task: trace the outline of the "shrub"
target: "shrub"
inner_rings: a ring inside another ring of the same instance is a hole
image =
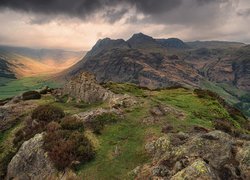
[[[59,129],[61,129],[61,125],[58,123],[53,121],[48,124],[47,125],[46,129],[48,133],[49,132],[53,132]]]
[[[61,125],[63,129],[70,130],[76,130],[83,131],[84,129],[83,122],[80,120],[74,117],[69,116],[64,118],[61,121]]]
[[[15,156],[16,152],[14,151],[9,151],[9,152],[5,154],[3,158],[1,158],[0,165],[0,179],[6,179],[4,178],[5,176],[7,171],[8,165],[13,157]]]
[[[73,146],[72,142],[66,140],[60,139],[59,139],[54,142],[51,143],[54,143],[52,148],[50,149],[46,149],[50,158],[53,162],[57,168],[59,170],[63,170],[67,167],[69,167],[74,159],[72,152],[73,150]]]
[[[16,132],[15,137],[13,141],[14,145],[19,146],[23,143],[22,142],[27,140],[33,137],[35,134],[40,133],[44,131],[46,126],[46,122],[37,122],[33,120],[30,119],[26,121],[26,126]]]
[[[221,119],[217,119],[219,120],[215,120],[213,124],[214,124],[214,128],[217,130],[219,130],[230,134],[232,133],[234,128],[232,124],[227,120]]]
[[[68,167],[74,168],[74,162],[78,162],[82,164],[87,162],[94,158],[95,153],[94,151],[91,143],[85,136],[82,132],[76,131],[62,130],[58,130],[49,132],[45,135],[44,142],[44,148],[48,153],[48,155],[57,168],[59,170],[63,170]]]
[[[32,113],[32,119],[37,119],[39,121],[44,121],[49,122],[51,121],[60,119],[64,117],[65,115],[62,109],[58,107],[51,105],[41,105],[39,106],[35,109],[34,110]]]
[[[103,122],[98,120],[99,119],[95,119],[91,120],[91,121],[87,123],[87,125],[93,132],[93,133],[97,134],[101,134],[101,131],[104,127],[104,123]]]
[[[52,124],[47,125],[48,123],[54,120],[57,120],[63,117],[64,117],[64,112],[60,108],[50,105],[40,105],[33,111],[31,116],[32,118],[27,120],[25,127],[19,130],[15,135],[13,142],[16,146],[20,146],[21,145],[23,141],[27,140],[33,137],[35,134],[40,133],[46,130],[46,128],[50,130],[56,129],[56,125],[55,122],[51,123]],[[57,125],[61,126],[58,124],[57,124]]]

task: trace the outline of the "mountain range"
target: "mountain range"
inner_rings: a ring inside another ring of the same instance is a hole
[[[214,42],[215,49],[211,48],[213,43],[201,42],[185,43],[177,38],[165,39],[154,39],[151,37],[141,33],[133,35],[127,42],[121,39],[115,40],[107,38],[98,41],[88,54],[82,60],[68,70],[66,70],[65,76],[75,75],[78,71],[84,70],[92,72],[96,74],[98,81],[103,82],[111,81],[126,82],[132,82],[150,88],[156,88],[167,87],[175,85],[190,86],[199,86],[200,81],[205,78],[211,81],[219,83],[227,83],[243,90],[250,90],[250,75],[248,70],[250,61],[248,61],[250,46],[239,43]],[[221,43],[221,48],[216,47]],[[197,47],[200,43],[201,48]]]
[[[103,39],[98,41],[83,59],[68,69],[59,74],[58,77],[68,79],[82,71],[87,71],[95,74],[99,83],[104,83],[109,81],[118,82],[128,82],[137,84],[142,87],[146,87],[150,89],[154,89],[180,86],[190,88],[204,88],[209,89],[218,93],[232,104],[236,104],[240,108],[244,107],[245,111],[249,113],[249,102],[248,100],[250,88],[250,45],[235,42],[213,41],[206,41],[184,42],[178,38],[160,39],[155,39],[142,33],[135,34],[126,41],[122,39],[115,40],[108,38]],[[242,103],[242,99],[247,102]]]

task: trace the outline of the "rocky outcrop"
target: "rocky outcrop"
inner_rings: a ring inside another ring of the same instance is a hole
[[[15,179],[26,180],[35,179],[33,180],[45,179],[57,172],[50,160],[48,158],[45,152],[42,147],[43,143],[43,134],[37,134],[31,139],[23,143],[23,144],[17,153],[12,159],[8,166],[7,177],[7,179]]]
[[[189,166],[180,171],[171,178],[171,180],[179,180],[183,179],[194,180],[212,180],[217,179],[216,176],[209,165],[204,161],[202,159],[198,159],[195,161]]]
[[[35,91],[28,91],[23,93],[22,92],[21,99],[24,100],[39,99],[41,98],[41,94],[39,92]]]
[[[119,114],[120,112],[119,110],[115,109],[110,109],[98,108],[96,109],[84,112],[79,113],[72,116],[74,117],[81,120],[84,123],[86,123],[92,120],[96,117],[102,115],[102,114],[113,113]]]
[[[211,180],[216,179],[240,179],[244,180],[248,178],[250,174],[249,163],[249,142],[234,138],[228,134],[220,131],[212,131],[207,133],[191,133],[187,135],[184,133],[170,133],[154,141],[148,143],[145,147],[147,152],[154,156],[153,162],[140,167],[140,171],[137,175],[138,180],[147,177],[154,179],[169,179],[173,180],[184,179],[188,179],[192,180],[199,179]]]
[[[26,113],[31,110],[35,109],[38,105],[36,103],[29,101],[23,101],[15,103],[11,100],[11,101],[7,103],[3,106],[0,106],[0,131],[4,132],[5,131],[9,129],[18,123],[25,114]]]
[[[74,77],[67,83],[66,84],[63,89],[63,95],[69,95],[70,97],[75,98],[77,102],[83,101],[87,103],[92,103],[105,101],[113,96],[113,94],[111,91],[107,90],[100,85],[99,85],[95,79],[95,76],[89,73],[85,72],[81,73],[78,74],[78,75]]]

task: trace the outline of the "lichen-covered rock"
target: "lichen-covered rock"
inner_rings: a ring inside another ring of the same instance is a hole
[[[184,180],[182,179],[189,180],[212,180],[217,179],[216,176],[211,169],[208,164],[201,159],[198,159],[195,161],[189,166],[180,171],[171,178],[171,180]]]
[[[78,101],[83,101],[87,103],[101,102],[106,100],[113,96],[114,94],[110,91],[105,89],[105,88],[98,84],[95,78],[95,76],[89,73],[85,72],[81,73],[78,74],[78,75],[74,77],[67,83],[66,84],[63,89],[63,95],[69,95],[69,96],[74,98]]]
[[[239,149],[238,154],[237,152],[236,158],[240,164],[241,173],[243,174],[244,178],[246,178],[246,179],[250,177],[250,142],[246,142],[245,144],[244,142],[242,149]]]
[[[165,179],[180,180],[184,179],[191,180],[201,179],[199,180],[222,179],[227,179],[229,180],[240,179],[244,180],[250,178],[250,143],[247,141],[233,137],[226,133],[219,131],[212,131],[208,133],[192,133],[188,134],[180,132],[178,133],[170,133],[165,138],[161,138],[155,141],[149,142],[145,147],[147,152],[151,153],[154,158],[152,162],[143,166],[137,176],[138,179],[142,179],[146,176],[152,179]],[[183,143],[172,142],[178,140],[172,137],[177,137],[183,140]]]
[[[122,95],[116,94],[112,96],[109,100],[109,106],[112,108],[127,108],[132,106],[136,104],[137,102],[135,98],[131,96],[124,94],[126,95]]]
[[[74,117],[81,120],[84,123],[88,122],[94,119],[94,118],[103,114],[112,113],[119,114],[120,112],[119,110],[115,109],[110,109],[99,108],[91,110],[85,112],[77,113],[79,114],[74,114],[73,117]]]
[[[20,121],[22,116],[27,113],[27,112],[32,110],[38,106],[36,103],[29,101],[22,101],[18,103],[8,103],[3,106],[0,107],[0,131],[2,131],[2,132],[7,130],[14,126],[14,125]]]
[[[158,166],[154,168],[153,167],[152,174],[154,176],[158,176],[162,177],[166,176],[170,174],[170,171],[166,166],[160,165]]]
[[[166,135],[162,137],[161,137],[158,139],[154,141],[147,143],[145,146],[146,151],[151,154],[155,156],[158,156],[165,152],[169,150],[170,146],[170,138]]]
[[[8,166],[7,175],[7,179],[13,179],[28,180],[32,179],[36,180],[45,179],[49,177],[53,174],[57,172],[52,163],[46,155],[46,154],[42,147],[43,143],[43,134],[37,134],[31,139],[27,141],[25,141],[17,153],[12,159]]]

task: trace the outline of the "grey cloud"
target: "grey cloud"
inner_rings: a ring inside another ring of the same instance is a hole
[[[247,9],[242,9],[237,12],[238,17],[239,16],[248,17],[250,16],[250,8],[245,8]]]
[[[105,12],[103,16],[103,18],[107,20],[108,22],[113,23],[121,19],[128,11],[128,10],[129,9],[123,8],[119,10],[117,9],[110,9]]]
[[[156,14],[164,12],[175,8],[180,5],[183,0],[156,0],[158,1],[152,0],[0,0],[0,8],[7,8],[26,12],[39,13],[50,15],[56,15],[60,14],[65,15],[76,17],[83,19],[94,14],[104,10],[111,11],[109,10],[113,8],[117,6],[122,6],[125,4],[130,5],[130,7],[135,7],[139,11],[146,14]],[[124,14],[124,10],[122,11],[113,13],[107,12],[106,13],[111,22],[117,19],[116,17],[120,17]],[[111,18],[111,15],[116,16],[113,18]]]
[[[224,15],[220,7],[221,3],[230,4],[235,0],[0,0],[0,9],[8,8],[11,9],[35,14],[29,23],[36,24],[44,24],[59,16],[64,17],[66,16],[71,17],[76,17],[82,20],[90,20],[95,14],[100,14],[103,19],[110,23],[114,23],[124,17],[128,20],[125,22],[134,23],[146,23],[169,24],[190,24],[197,25],[206,23],[207,24],[216,21]],[[135,8],[137,12],[144,14],[147,17],[143,19],[137,19],[137,15],[126,17],[126,15],[131,8]]]

